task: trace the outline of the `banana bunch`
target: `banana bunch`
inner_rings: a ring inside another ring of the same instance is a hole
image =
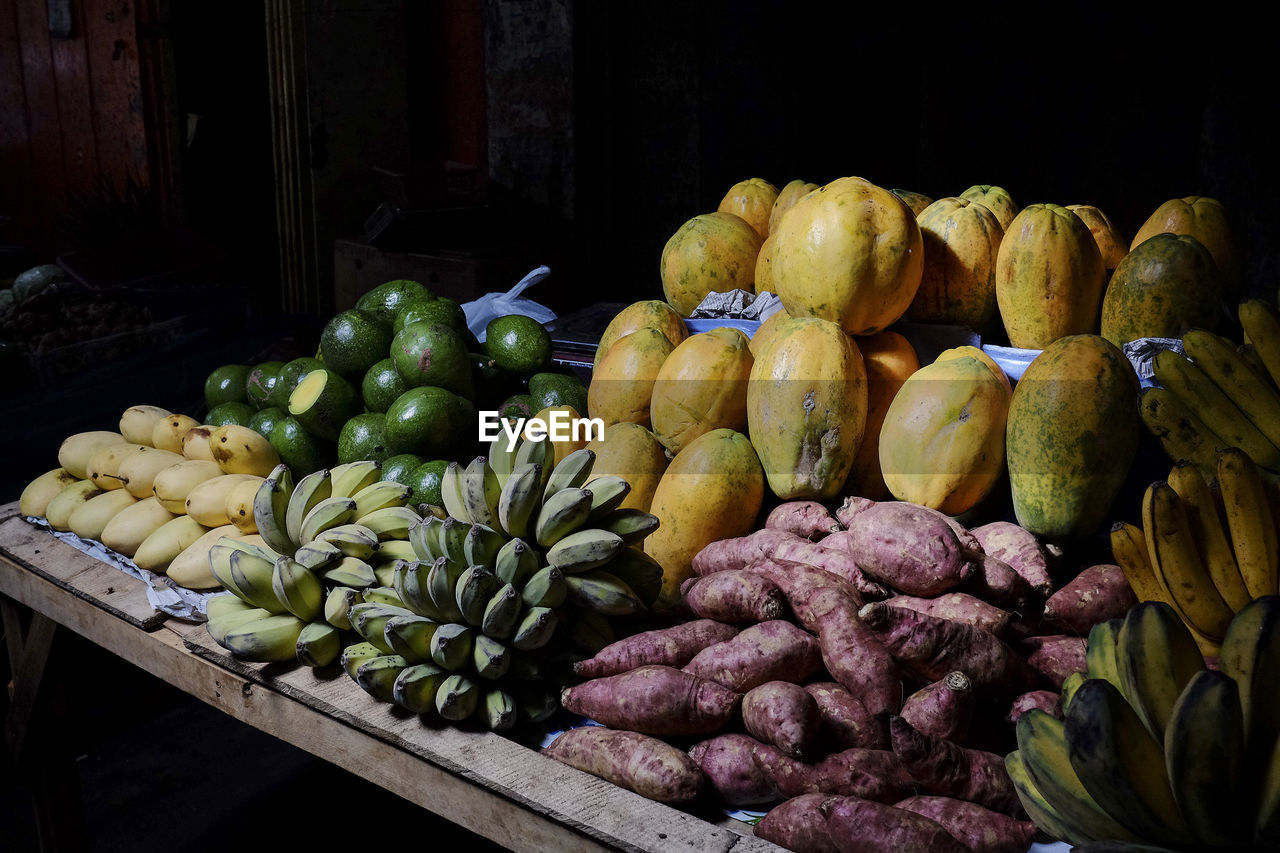
[[[1231,447],[1218,451],[1211,484],[1198,466],[1184,461],[1174,466],[1166,481],[1151,484],[1144,495],[1141,528],[1121,521],[1113,526],[1110,536],[1114,560],[1123,570],[1140,601],[1163,601],[1182,617],[1205,653],[1215,655],[1233,617],[1255,599],[1280,593],[1280,549],[1277,520],[1280,515],[1280,497],[1268,476],[1243,450]]]
[[[1260,466],[1275,472],[1280,470],[1280,312],[1262,300],[1252,299],[1240,303],[1239,316],[1246,342],[1239,346],[1225,337],[1202,330],[1189,330],[1182,338],[1185,357],[1171,350],[1161,351],[1152,362],[1157,387],[1142,390],[1140,409],[1144,421],[1174,461],[1190,461],[1212,482],[1217,452],[1228,447],[1238,447]]]
[[[1046,832],[1075,846],[1102,841],[1155,845],[1174,850],[1225,848],[1236,850],[1275,850],[1280,843],[1280,704],[1280,597],[1271,594],[1248,603],[1228,624],[1217,669],[1208,669],[1192,634],[1172,607],[1162,602],[1140,603],[1123,618],[1096,625],[1088,639],[1088,671],[1063,684],[1064,721],[1037,709],[1017,721],[1018,750],[1006,757],[1006,767],[1029,816]]]

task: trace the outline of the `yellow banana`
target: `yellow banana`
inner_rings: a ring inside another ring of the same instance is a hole
[[[1160,387],[1142,388],[1139,399],[1140,416],[1149,430],[1160,442],[1165,451],[1173,461],[1187,460],[1197,465],[1207,477],[1215,476],[1217,451],[1227,445],[1213,432],[1171,390]]]
[[[1183,337],[1184,350],[1239,408],[1252,423],[1274,444],[1280,446],[1280,393],[1255,374],[1236,350],[1235,345],[1221,336],[1202,330],[1190,330]]]
[[[1246,338],[1256,353],[1273,382],[1280,384],[1280,315],[1275,308],[1259,299],[1254,298],[1241,301],[1238,310],[1238,316]]]
[[[1142,529],[1132,524],[1117,521],[1111,529],[1110,540],[1114,562],[1120,566],[1139,601],[1168,601],[1168,597],[1160,583],[1155,576],[1151,567],[1147,543]]]
[[[1203,564],[1223,599],[1233,612],[1237,612],[1253,598],[1246,586],[1238,568],[1227,532],[1223,526],[1216,501],[1203,476],[1194,465],[1180,463],[1170,472],[1167,481],[1183,502],[1191,532]]]
[[[1202,669],[1188,683],[1174,705],[1164,740],[1166,764],[1174,795],[1192,833],[1200,843],[1215,847],[1227,847],[1250,842],[1253,826],[1244,818],[1251,810],[1249,786],[1243,783],[1246,757],[1243,722],[1237,687],[1231,676],[1216,671]]]
[[[1028,773],[1020,751],[1014,751],[1006,756],[1005,766],[1018,797],[1028,815],[1041,830],[1058,840],[1074,845],[1082,845],[1095,840],[1072,826],[1054,807],[1035,786]]]
[[[1123,685],[1122,694],[1138,714],[1155,740],[1162,743],[1175,705],[1184,688],[1196,674],[1204,670],[1204,660],[1193,638],[1176,611],[1161,602],[1147,602],[1136,606],[1125,616],[1117,647],[1117,658]]]
[[[1238,346],[1236,351],[1257,377],[1270,387],[1276,387],[1276,383],[1268,371],[1256,348],[1252,344],[1246,343]]]
[[[1231,540],[1240,574],[1252,598],[1276,594],[1280,565],[1277,532],[1261,475],[1256,465],[1241,451],[1235,448],[1227,448],[1218,457],[1218,477]]]
[[[1148,487],[1143,500],[1143,524],[1153,571],[1177,604],[1178,611],[1197,629],[1208,637],[1219,639],[1225,634],[1233,613],[1215,587],[1197,552],[1181,500],[1166,482],[1155,482]]]

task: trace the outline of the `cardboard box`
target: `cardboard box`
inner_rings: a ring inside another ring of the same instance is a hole
[[[396,279],[410,279],[420,282],[438,296],[446,296],[461,302],[471,301],[490,291],[509,289],[538,264],[521,252],[475,256],[385,251],[353,239],[337,239],[335,243],[334,304],[337,312],[353,307],[361,295],[379,284]]]

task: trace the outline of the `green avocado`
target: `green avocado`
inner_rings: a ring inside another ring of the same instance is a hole
[[[428,289],[417,281],[401,279],[389,281],[375,287],[361,296],[358,300],[355,307],[374,316],[378,321],[388,326],[392,324],[397,314],[403,306],[409,303],[430,301],[434,298]]]
[[[404,485],[411,486],[410,476],[416,468],[420,467],[425,461],[422,457],[411,453],[401,453],[389,457],[382,462],[381,476],[383,480],[390,480]]]
[[[285,365],[283,361],[266,361],[253,366],[247,374],[245,400],[256,409],[261,409],[271,404],[269,400],[278,382],[280,369]]]
[[[323,368],[324,364],[318,358],[306,357],[300,357],[285,363],[278,372],[278,378],[268,401],[268,405],[286,409],[290,395],[305,375],[317,369]]]
[[[329,370],[322,368],[306,375],[290,396],[288,411],[309,431],[326,441],[336,441],[343,427],[349,419],[360,413],[362,408],[359,394],[349,381]]]
[[[386,357],[391,341],[391,332],[389,324],[381,322],[373,314],[357,309],[350,309],[334,316],[326,325],[321,335],[320,347],[325,367],[352,381],[359,381],[373,364]]]
[[[558,373],[543,372],[532,375],[529,380],[529,391],[532,398],[535,412],[553,406],[569,405],[582,416],[587,414],[587,388],[577,377]]]
[[[290,469],[296,481],[305,475],[334,464],[335,454],[333,444],[322,439],[305,429],[296,417],[287,415],[276,423],[268,440],[282,460]]]
[[[477,430],[474,405],[468,400],[457,395],[446,389],[434,386],[422,386],[409,389],[390,406],[386,414],[386,438],[392,454],[412,453],[425,457],[444,456],[469,439],[475,441]]]
[[[409,388],[432,386],[442,388],[472,400],[475,391],[470,361],[462,336],[455,330],[439,323],[417,322],[408,325],[396,334],[391,346],[391,354],[396,370]]]
[[[552,347],[550,335],[542,325],[532,318],[524,315],[513,314],[497,317],[490,321],[486,328],[485,352],[493,358],[499,368],[519,376],[529,376],[547,369],[551,365]]]
[[[369,368],[363,378],[361,387],[364,404],[372,412],[386,412],[395,399],[408,390],[408,386],[398,372],[392,359],[388,357],[377,362]]]
[[[210,409],[205,418],[205,423],[212,426],[222,426],[228,424],[247,426],[256,411],[247,403],[239,401],[228,401],[220,404]]]
[[[357,415],[349,419],[341,430],[337,444],[338,463],[342,464],[363,460],[372,460],[380,463],[392,455],[388,449],[386,438],[386,415],[378,412],[370,412]]]
[[[413,491],[410,501],[413,505],[424,503],[442,507],[443,502],[441,494],[441,480],[450,460],[442,459],[436,459],[425,463],[419,466],[411,472],[406,483]]]
[[[225,402],[246,402],[246,386],[250,365],[244,364],[227,364],[214,369],[207,377],[204,388],[204,395],[207,408],[212,409]]]
[[[276,406],[268,406],[254,413],[247,424],[247,426],[269,440],[276,423],[288,416],[286,411]]]

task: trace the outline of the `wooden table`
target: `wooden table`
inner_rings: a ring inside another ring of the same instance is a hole
[[[695,814],[659,804],[564,765],[500,735],[432,725],[396,707],[375,702],[339,670],[315,671],[296,665],[250,664],[235,660],[210,640],[204,627],[153,613],[143,583],[74,549],[18,517],[16,504],[0,505],[0,602],[14,683],[5,733],[10,754],[19,760],[42,751],[41,734],[28,726],[39,703],[51,643],[57,629],[69,630],[231,716],[347,770],[430,811],[513,850],[550,851],[632,850],[637,851],[776,851],[782,849],[753,836],[749,827],[708,810]],[[75,848],[79,839],[59,844],[56,829],[66,816],[57,816],[56,779],[42,779],[33,786],[49,795],[37,814],[47,849]]]

